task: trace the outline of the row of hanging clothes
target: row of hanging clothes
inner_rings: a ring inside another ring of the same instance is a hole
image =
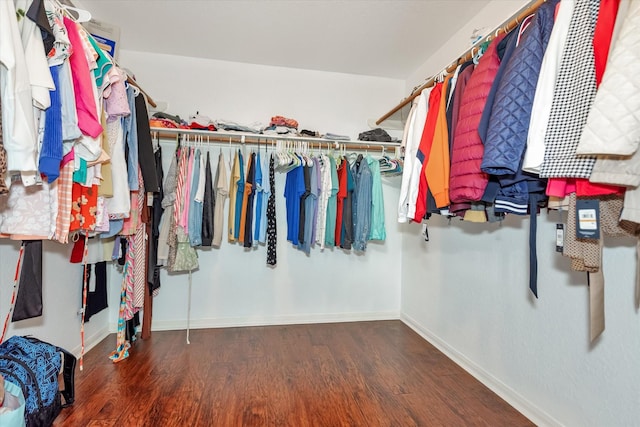
[[[369,155],[348,155],[332,151],[311,153],[308,143],[295,143],[278,140],[274,150],[267,151],[267,144],[248,149],[244,142],[239,149],[229,150],[229,165],[221,147],[213,170],[209,141],[204,142],[204,134],[194,137],[178,133],[176,148],[161,191],[163,212],[160,224],[157,245],[157,264],[174,273],[188,273],[187,343],[189,343],[192,281],[192,273],[199,268],[198,248],[220,248],[226,239],[228,245],[236,244],[246,249],[255,249],[266,245],[266,264],[273,267],[277,264],[276,172],[286,173],[284,196],[286,200],[287,239],[309,255],[312,245],[321,248],[338,246],[345,249],[364,251],[368,240],[386,240],[380,164],[382,160],[398,167],[399,163],[384,156],[379,160]],[[230,204],[225,214],[226,199]]]
[[[69,12],[70,8],[53,0],[11,0],[0,2],[0,64],[0,111],[0,234],[10,239],[28,241],[54,240],[63,243],[75,240],[71,262],[83,262],[82,345],[84,350],[84,321],[99,308],[106,308],[106,270],[101,263],[121,260],[125,271],[117,350],[112,356],[116,361],[126,356],[125,323],[139,323],[136,316],[143,305],[145,293],[159,287],[159,278],[153,261],[149,263],[147,240],[152,228],[153,216],[150,205],[159,206],[158,194],[162,171],[156,156],[148,122],[147,100],[136,84]],[[22,245],[23,269],[31,268],[30,263],[42,261],[42,245]],[[27,292],[32,298],[42,298],[42,275],[25,283],[21,280],[18,293]],[[93,298],[86,288],[94,269],[100,298]],[[29,316],[41,316],[42,305]],[[99,306],[91,304],[99,299]]]
[[[3,50],[0,54],[13,57],[14,68],[0,68],[4,83],[1,94],[3,155],[6,169],[0,169],[0,191],[9,197],[0,199],[0,232],[15,239],[26,238],[54,239],[66,244],[69,235],[77,231],[114,233],[110,219],[120,224],[131,215],[130,192],[139,190],[138,170],[140,166],[148,191],[158,191],[151,138],[149,132],[146,100],[135,87],[127,83],[127,76],[99,46],[95,40],[54,1],[17,2],[19,14],[13,2],[2,2],[2,29],[13,42],[13,50]]]
[[[369,241],[384,241],[386,237],[384,205],[382,186],[380,161],[369,154],[346,154],[345,149],[311,153],[308,143],[303,142],[293,145],[280,142],[276,148],[277,170],[286,174],[284,193],[286,201],[287,241],[308,255],[313,247],[321,249],[337,247],[344,249],[365,252]]]
[[[164,183],[162,205],[165,210],[160,225],[158,262],[172,272],[189,272],[198,268],[198,256],[195,248],[220,247],[223,241],[236,242],[247,248],[257,247],[259,243],[268,246],[267,265],[276,265],[275,200],[275,182],[273,160],[265,151],[252,151],[245,162],[242,150],[235,150],[235,155],[228,172],[224,154],[220,149],[213,173],[210,150],[203,150],[204,142],[202,136],[191,139],[187,135],[178,136],[178,144]],[[230,201],[229,213],[225,216],[225,204],[228,197]],[[228,224],[225,228],[225,220],[228,216]]]
[[[568,210],[568,217],[561,252],[571,260],[572,269],[590,273],[590,293],[602,296],[604,284],[601,262],[601,234],[639,236],[637,150],[640,139],[640,85],[637,80],[640,63],[638,37],[640,30],[640,0],[548,0],[508,34],[501,34],[479,47],[474,59],[458,66],[452,75],[441,75],[434,85],[423,90],[415,100],[404,131],[405,163],[398,212],[399,222],[419,222],[433,214],[443,214],[474,222],[501,221],[506,214],[530,215],[530,289],[537,298],[536,216],[540,208]],[[592,339],[604,330],[603,306],[592,307]],[[580,227],[594,227],[597,211],[600,233],[579,234]],[[640,286],[636,303],[640,303]]]
[[[164,183],[162,205],[164,209],[159,232],[158,263],[172,272],[191,272],[199,267],[197,248],[220,248],[224,242],[248,249],[266,247],[266,264],[274,267],[277,263],[276,172],[287,174],[283,194],[285,198],[287,226],[286,239],[308,255],[313,247],[321,249],[336,247],[365,252],[368,240],[384,241],[386,236],[380,164],[388,164],[392,176],[402,163],[385,155],[377,159],[367,153],[359,155],[338,150],[311,150],[309,143],[277,140],[268,153],[267,144],[247,149],[246,144],[229,152],[228,164],[221,148],[216,161],[212,161],[202,135],[194,137],[178,134],[178,144]],[[225,203],[228,198],[229,206],[225,215]]]

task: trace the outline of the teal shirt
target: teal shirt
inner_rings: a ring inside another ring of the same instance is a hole
[[[335,247],[335,233],[337,209],[337,194],[339,189],[339,185],[336,162],[333,156],[329,156],[331,172],[331,192],[327,202],[326,223],[325,246],[328,247]]]
[[[385,219],[383,193],[382,188],[381,175],[379,162],[375,159],[368,155],[366,159],[372,174],[372,197],[371,218],[369,240],[380,240],[384,241],[386,238]]]

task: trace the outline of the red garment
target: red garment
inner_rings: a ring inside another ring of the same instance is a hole
[[[96,222],[97,203],[98,193],[98,186],[94,185],[91,187],[85,187],[77,183],[73,183],[72,192],[72,207],[70,229],[71,232],[80,230],[89,231],[95,230]]]
[[[491,42],[469,79],[464,91],[460,104],[457,124],[454,133],[451,161],[449,195],[451,204],[481,200],[488,182],[488,175],[480,170],[484,152],[484,145],[478,133],[478,129],[487,100],[490,91],[500,66],[500,60],[497,50],[498,45],[504,37],[504,33]]]
[[[287,118],[282,116],[275,116],[271,118],[270,126],[283,126],[297,129],[298,127],[298,122],[294,119]]]
[[[430,153],[437,121],[443,85],[442,83],[437,83],[430,93],[429,100],[428,111],[417,155],[418,159],[422,164],[416,204],[416,211],[413,220],[420,223],[426,213],[427,197],[428,188],[425,171]]]
[[[620,0],[601,0],[599,12],[593,39],[595,63],[596,85],[599,86],[605,70],[612,38],[613,31]],[[625,187],[604,184],[592,183],[587,179],[576,179],[576,193],[578,197],[582,196],[621,195],[625,192]]]
[[[70,259],[70,263],[81,263],[83,260],[85,245],[85,239],[83,238],[79,238],[74,244],[71,254]]]
[[[212,131],[216,131],[215,125],[211,124],[205,126],[195,122],[191,122],[189,126],[190,129],[203,130]]]
[[[548,196],[553,197],[564,198],[568,195],[576,191],[576,178],[550,178],[547,182],[546,193]]]
[[[339,189],[337,195],[336,225],[335,232],[335,246],[339,247],[341,243],[341,235],[343,218],[343,214],[344,200],[347,196],[347,165],[348,163],[346,159],[343,159],[340,163],[337,170],[339,183]]]

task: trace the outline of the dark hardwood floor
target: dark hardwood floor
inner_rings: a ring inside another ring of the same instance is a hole
[[[415,426],[530,426],[531,422],[455,364],[400,321],[369,322],[193,330],[187,346],[184,331],[154,332],[150,340],[138,340],[130,351],[131,357],[114,365],[107,356],[115,347],[115,334],[108,337],[85,356],[84,371],[76,373],[76,404],[63,410],[54,426]]]

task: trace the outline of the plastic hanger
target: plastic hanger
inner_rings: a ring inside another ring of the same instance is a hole
[[[56,0],[57,5],[59,6],[61,10],[65,11],[68,17],[77,22],[82,23],[90,21],[92,17],[91,13],[87,10],[74,7],[68,5],[62,4]],[[78,16],[75,16],[68,12],[73,12]]]

